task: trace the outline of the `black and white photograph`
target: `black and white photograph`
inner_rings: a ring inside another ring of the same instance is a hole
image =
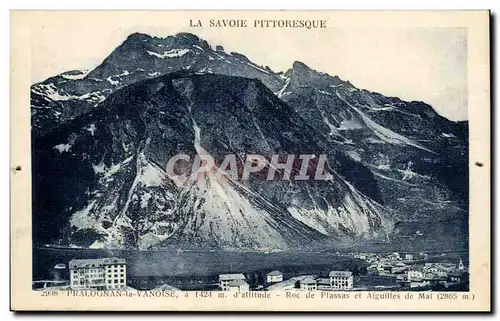
[[[368,19],[358,26],[342,24],[336,18],[351,19],[355,12],[162,12],[142,12],[135,21],[133,12],[40,12],[17,12],[17,21],[31,17],[30,55],[25,102],[29,100],[29,145],[25,149],[29,156],[26,220],[31,222],[28,259],[31,275],[24,275],[33,295],[77,300],[87,297],[100,301],[113,297],[136,298],[161,297],[165,300],[204,298],[264,300],[314,297],[322,301],[358,298],[377,301],[415,298],[424,310],[427,301],[446,300],[489,301],[489,295],[471,282],[481,258],[471,235],[472,219],[488,223],[489,209],[482,213],[471,207],[473,188],[487,188],[476,181],[470,170],[485,170],[483,159],[471,157],[471,151],[482,152],[471,113],[489,110],[488,100],[481,106],[471,93],[489,89],[489,85],[471,81],[471,60],[489,55],[476,46],[478,29],[487,32],[488,12],[470,12],[469,23],[486,26],[485,30],[451,22],[445,26],[371,25]],[[403,13],[385,13],[396,20]],[[279,303],[293,309],[293,301]],[[481,282],[489,282],[489,269]],[[272,305],[260,303],[261,308],[272,309]],[[457,22],[469,16],[457,14]],[[361,21],[369,14],[358,12]],[[109,24],[99,23],[109,16]]]

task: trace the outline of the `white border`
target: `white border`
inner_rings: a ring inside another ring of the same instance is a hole
[[[0,159],[1,163],[1,183],[0,203],[3,207],[2,223],[4,239],[1,256],[5,260],[9,255],[8,229],[9,197],[9,183],[10,169],[8,148],[9,142],[9,59],[9,9],[151,9],[246,9],[403,9],[492,9],[495,16],[500,10],[500,1],[496,0],[452,1],[425,0],[415,1],[402,1],[380,0],[376,1],[364,0],[352,0],[326,4],[326,2],[313,0],[303,1],[271,1],[254,0],[246,2],[224,1],[213,0],[209,2],[203,1],[180,2],[162,1],[135,1],[126,0],[116,1],[88,0],[80,2],[75,2],[59,0],[32,1],[24,0],[7,0],[1,2],[1,30],[0,34],[3,39],[1,73],[3,107],[0,110],[0,143],[4,152]],[[14,314],[8,312],[7,303],[9,296],[8,287],[4,281],[2,320],[10,320],[14,318]],[[98,315],[96,319],[121,318],[128,318],[131,316],[117,315]],[[9,265],[2,264],[2,276],[7,277]],[[430,320],[445,317],[441,315],[423,315]],[[389,316],[385,315],[369,315],[378,318],[395,317],[399,319],[400,315]],[[256,318],[263,317],[258,315],[248,316],[239,315],[237,317]],[[493,199],[500,199],[500,193],[497,188]],[[499,56],[498,51],[494,49],[495,55],[491,60],[496,61]],[[496,111],[495,118],[495,124],[500,120],[500,114]],[[498,82],[494,82],[493,93],[499,89]],[[500,148],[498,138],[494,142],[497,152]],[[498,106],[498,98],[495,94],[493,106]],[[357,315],[352,317],[361,319],[367,317],[366,315]],[[492,64],[494,74],[497,72],[497,64]],[[492,305],[498,307],[498,295],[495,295],[496,301]],[[499,220],[496,218],[495,231],[499,228]],[[313,316],[303,314],[298,317],[309,318]],[[168,315],[169,318],[181,318],[182,316]],[[266,318],[275,318],[279,315],[267,315]],[[183,318],[196,318],[202,316],[184,316]],[[497,32],[492,30],[492,34],[498,38]],[[51,314],[38,317],[51,318]],[[497,167],[500,161],[496,152]],[[447,317],[455,318],[457,315],[448,315]],[[493,266],[497,266],[496,256]],[[495,244],[498,249],[498,236]],[[211,317],[224,317],[221,315],[215,315]],[[81,318],[85,319],[91,316],[87,315]],[[493,137],[497,137],[495,129]],[[135,319],[142,316],[135,315]],[[335,317],[344,317],[337,314]],[[497,172],[494,178],[498,178]]]

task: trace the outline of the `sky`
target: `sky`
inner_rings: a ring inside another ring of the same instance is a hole
[[[467,68],[467,29],[446,26],[429,28],[424,25],[405,26],[404,21],[394,26],[381,23],[366,23],[344,24],[327,16],[327,29],[304,29],[208,28],[208,20],[216,15],[196,11],[188,14],[166,15],[150,11],[147,16],[139,16],[128,13],[111,15],[103,13],[63,15],[54,18],[54,14],[38,16],[31,28],[31,77],[33,84],[65,71],[79,69],[93,69],[133,32],[141,32],[156,36],[164,37],[180,32],[191,32],[208,41],[212,46],[223,45],[226,51],[234,51],[244,54],[255,63],[268,66],[275,71],[287,71],[296,60],[303,62],[313,69],[348,80],[357,87],[410,101],[415,100],[427,102],[440,114],[452,120],[466,120],[468,95]],[[189,20],[197,21],[198,17],[206,25],[201,28],[189,28]],[[239,18],[237,14],[229,12],[219,14],[227,18],[228,13],[233,18]],[[318,15],[309,14],[307,18],[314,18]]]

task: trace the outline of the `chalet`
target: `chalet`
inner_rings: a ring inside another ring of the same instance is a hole
[[[237,280],[242,280],[246,282],[245,276],[243,274],[239,273],[240,274],[223,274],[219,275],[219,286],[222,291],[228,291],[230,290],[229,285],[230,282]]]
[[[423,278],[424,276],[424,271],[423,273],[422,269],[414,268],[410,268],[407,272],[409,282],[410,281],[415,280],[419,280]]]
[[[425,274],[434,278],[442,278],[446,277],[448,273],[452,272],[456,269],[456,265],[455,264],[445,263],[425,263],[424,268],[424,274]]]
[[[306,291],[313,291],[317,290],[317,282],[315,279],[311,278],[307,278],[305,279],[300,281],[300,289]]]
[[[277,270],[275,270],[268,273],[267,272],[266,279],[267,283],[270,284],[280,282],[284,281],[283,280],[283,273]]]
[[[230,281],[227,285],[227,291],[238,292],[248,292],[249,290],[249,285],[245,280],[241,279],[237,279]]]

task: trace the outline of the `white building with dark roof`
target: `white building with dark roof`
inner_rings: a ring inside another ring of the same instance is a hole
[[[317,290],[317,282],[315,279],[311,278],[307,278],[305,279],[300,281],[300,289],[306,291],[313,291]]]
[[[246,279],[244,275],[240,273],[236,274],[223,274],[219,275],[219,286],[222,291],[228,291],[230,290],[229,283],[236,280],[243,280],[246,284]]]
[[[408,281],[420,280],[424,278],[424,276],[425,276],[423,271],[422,268],[416,267],[411,267],[407,272],[408,277]]]
[[[329,273],[330,283],[330,287],[335,290],[340,289],[352,289],[353,287],[353,277],[352,272],[348,271],[332,271]]]
[[[230,281],[227,285],[228,291],[237,292],[247,292],[251,289],[249,289],[249,285],[245,280],[239,279],[235,279],[237,280]]]
[[[283,273],[277,270],[275,270],[268,273],[267,272],[266,279],[267,283],[270,284],[280,282],[284,281],[283,280]]]
[[[69,262],[70,276],[70,285],[72,290],[109,290],[126,289],[126,263],[125,259],[119,258],[102,258],[100,259],[74,259]]]

